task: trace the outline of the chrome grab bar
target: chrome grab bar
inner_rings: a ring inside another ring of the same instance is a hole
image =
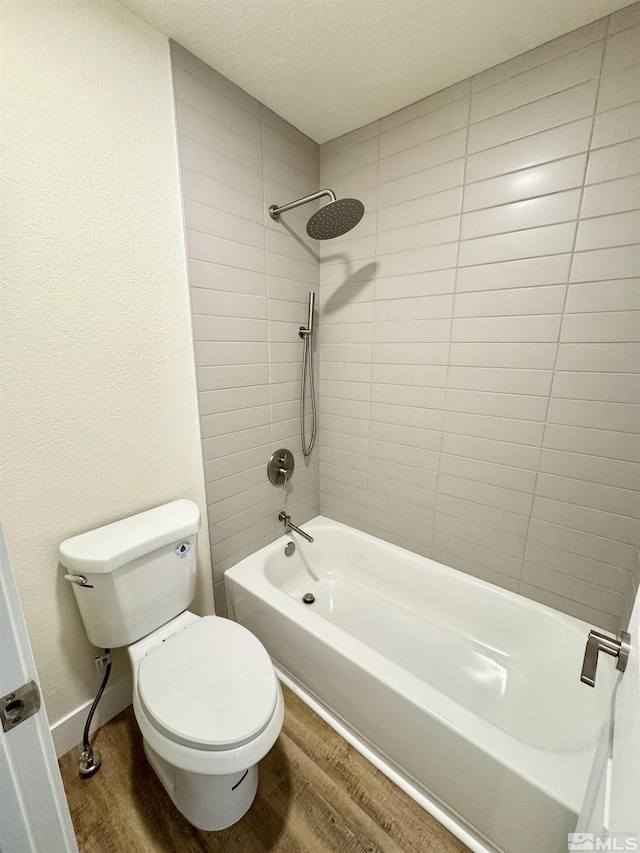
[[[613,638],[591,629],[587,640],[580,681],[594,688],[598,656],[600,651],[617,658],[616,669],[621,672],[625,672],[630,650],[630,634],[621,630],[620,639]]]
[[[281,511],[278,516],[278,519],[284,523],[286,529],[294,531],[300,535],[309,542],[313,543],[315,539],[291,522],[291,517],[283,511]]]

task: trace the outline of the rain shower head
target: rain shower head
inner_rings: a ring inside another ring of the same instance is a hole
[[[324,196],[329,196],[332,201],[320,208],[312,215],[307,224],[307,232],[313,239],[328,239],[338,237],[352,229],[361,219],[364,213],[364,206],[360,200],[352,198],[337,199],[332,190],[326,189],[282,206],[273,205],[268,209],[272,218],[277,220],[281,213]]]

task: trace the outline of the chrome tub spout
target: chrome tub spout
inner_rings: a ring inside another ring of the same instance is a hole
[[[306,540],[311,543],[315,542],[313,538],[297,526],[291,522],[291,518],[285,511],[281,511],[278,516],[278,519],[283,522],[287,531],[292,530],[299,534]]]

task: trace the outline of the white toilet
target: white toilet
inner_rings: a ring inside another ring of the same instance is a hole
[[[284,704],[281,689],[267,651],[253,634],[235,622],[214,616],[199,617],[186,609],[194,597],[196,570],[196,540],[200,525],[199,509],[192,501],[179,500],[68,539],[60,545],[60,562],[67,568],[89,640],[98,647],[111,648],[128,645],[133,674],[133,709],[143,737],[145,753],[176,807],[198,829],[220,830],[238,821],[250,807],[257,791],[257,764],[274,745],[283,724]]]

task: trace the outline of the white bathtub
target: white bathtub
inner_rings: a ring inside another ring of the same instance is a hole
[[[615,678],[615,667],[600,663],[595,690],[579,682],[588,624],[321,516],[302,526],[316,541],[311,545],[292,532],[227,570],[225,580],[229,614],[259,637],[286,678],[340,730],[474,850],[513,853],[567,853],[567,833],[573,831]],[[283,549],[288,541],[296,542],[295,554],[287,558]],[[301,599],[306,592],[314,593],[315,603],[306,606]]]

